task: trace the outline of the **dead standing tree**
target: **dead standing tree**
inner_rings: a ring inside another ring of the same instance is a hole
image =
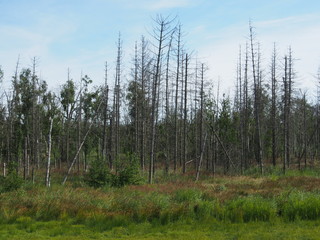
[[[256,59],[257,58],[254,43],[254,35],[253,28],[250,22],[249,30],[250,28],[250,41],[251,51],[252,71],[254,87],[254,110],[255,128],[256,150],[256,161],[258,162],[260,169],[260,173],[263,174],[262,148],[261,131],[260,113],[261,99],[261,88],[259,68],[259,55],[258,58],[258,63]]]
[[[163,57],[164,49],[169,46],[167,42],[171,35],[173,30],[171,27],[171,23],[175,20],[173,19],[165,18],[160,15],[159,14],[155,20],[156,25],[153,30],[153,37],[156,42],[154,46],[155,48],[155,62],[153,78],[152,89],[151,117],[150,130],[150,152],[149,175],[149,183],[153,182],[154,166],[155,154],[156,130],[156,126],[158,115],[157,117],[158,109],[158,97],[161,74],[161,68]]]
[[[284,73],[283,82],[284,90],[283,88],[284,93],[283,100],[283,117],[284,117],[283,121],[284,127],[283,126],[284,142],[284,151],[283,170],[284,174],[286,172],[286,168],[290,166],[290,117],[291,113],[292,91],[292,82],[293,78],[292,59],[292,52],[290,47],[289,49],[289,56],[285,56],[284,61]]]
[[[271,113],[271,121],[272,141],[272,160],[273,166],[276,166],[276,144],[277,146],[276,137],[276,121],[277,109],[276,105],[277,99],[276,91],[277,87],[276,72],[276,66],[277,56],[276,47],[274,43],[273,55],[272,53],[271,70],[271,96],[272,100]]]
[[[174,124],[175,134],[174,153],[174,170],[175,172],[177,168],[178,150],[178,104],[179,86],[180,66],[181,45],[181,25],[179,25],[177,35],[177,60],[176,76],[175,91],[175,97],[174,116]]]

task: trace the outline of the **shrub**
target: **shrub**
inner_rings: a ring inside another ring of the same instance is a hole
[[[135,154],[128,154],[124,156],[123,157],[122,161],[123,160],[121,165],[117,163],[117,166],[118,174],[113,176],[111,185],[117,187],[121,187],[127,185],[138,185],[142,183],[143,183],[143,179],[140,175],[139,164],[139,159],[137,158]]]
[[[92,187],[97,188],[104,186],[111,183],[112,177],[109,169],[103,161],[99,160],[94,160],[96,161],[93,161],[89,169],[89,171],[87,175],[86,176],[85,181],[88,185]]]
[[[129,166],[120,171],[118,176],[118,180],[116,184],[117,186],[132,185],[137,185],[141,184],[143,180],[140,176],[139,169],[139,167],[132,165],[133,166]]]
[[[20,177],[14,172],[10,172],[7,177],[0,176],[0,193],[6,192],[13,191],[21,187],[23,183],[23,179]]]
[[[117,174],[111,173],[110,170],[104,162],[100,160],[96,160],[92,162],[92,163],[88,173],[86,176],[85,181],[89,186],[96,188],[102,187],[108,185],[106,186],[118,187],[122,187],[126,185],[137,185],[143,182],[143,178],[140,176],[139,167],[135,162],[131,161],[131,164],[127,164],[123,165]]]

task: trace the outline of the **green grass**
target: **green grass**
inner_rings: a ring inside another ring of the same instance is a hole
[[[185,177],[181,182],[177,177],[166,182],[162,179],[156,184],[148,184],[115,188],[108,187],[97,189],[90,188],[80,183],[73,183],[66,186],[54,185],[50,188],[39,185],[26,184],[20,189],[0,194],[0,239],[175,239],[319,239],[320,213],[320,180],[313,171],[301,173],[292,172],[287,176],[278,175],[274,172],[263,177],[249,176],[217,176],[213,178],[206,177],[197,183]]]
[[[203,182],[196,184],[192,182],[134,186],[118,188],[95,189],[86,187],[76,188],[68,186],[55,186],[49,189],[41,186],[29,186],[13,191],[0,194],[0,223],[14,223],[21,217],[28,217],[33,220],[44,221],[71,219],[80,224],[93,221],[93,225],[101,222],[105,225],[118,226],[120,222],[137,223],[158,221],[164,224],[173,223],[182,219],[189,218],[193,220],[215,219],[234,222],[269,221],[279,218],[287,221],[304,220],[320,220],[320,179],[311,177],[284,177],[276,179],[265,178],[257,179],[242,177],[230,177],[209,183]]]
[[[30,239],[35,240],[50,239],[59,240],[114,239],[218,239],[245,239],[243,240],[257,239],[261,240],[266,239],[288,239],[292,240],[299,239],[320,239],[320,221],[299,221],[294,223],[276,222],[278,223],[262,222],[238,223],[229,223],[217,221],[196,222],[190,221],[181,221],[165,225],[154,224],[146,222],[138,224],[130,224],[124,227],[120,226],[105,230],[101,230],[82,224],[72,224],[68,222],[61,221],[39,222],[26,220],[11,224],[0,225],[0,240],[11,240]]]

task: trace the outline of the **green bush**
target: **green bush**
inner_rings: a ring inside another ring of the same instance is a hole
[[[126,185],[137,185],[143,182],[143,180],[140,174],[138,165],[133,163],[122,166],[118,173],[112,173],[108,167],[104,162],[99,160],[92,161],[89,171],[85,178],[85,182],[90,186],[95,188],[104,187],[102,186],[122,187]]]
[[[115,185],[117,186],[132,185],[138,185],[142,183],[143,181],[142,177],[140,176],[139,167],[134,165],[130,166],[129,166],[120,171],[118,177],[117,181]]]
[[[12,172],[5,177],[1,176],[0,177],[0,193],[6,192],[13,191],[21,187],[23,183],[23,179],[16,174],[15,172]]]
[[[122,160],[120,165],[119,162],[116,167],[118,172],[117,174],[112,176],[112,181],[111,185],[115,187],[121,187],[127,185],[138,185],[142,183],[143,183],[143,179],[140,175],[140,173],[139,160],[135,154],[127,154],[122,156]]]
[[[89,169],[89,171],[87,175],[86,174],[85,182],[90,186],[96,188],[102,187],[106,185],[111,183],[112,177],[109,169],[105,163],[103,161],[99,160],[94,160],[96,161],[93,161]]]

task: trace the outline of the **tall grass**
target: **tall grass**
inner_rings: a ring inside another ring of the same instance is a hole
[[[269,221],[275,218],[276,216],[277,209],[275,201],[272,199],[265,199],[259,196],[251,196],[246,198],[239,198],[231,201],[227,203],[226,208],[226,217],[233,222],[240,222],[261,221]]]
[[[299,219],[304,220],[315,220],[320,219],[320,194],[316,193],[297,191],[292,191],[294,192],[285,193],[281,195],[278,199],[278,209],[280,215],[287,220],[292,221]]]
[[[93,189],[88,187],[80,188],[56,186],[49,188],[29,185],[17,190],[0,194],[0,223],[16,222],[41,221],[49,221],[53,220],[74,222],[94,226],[99,230],[130,225],[132,223],[141,223],[145,222],[162,225],[183,220],[192,221],[214,220],[232,222],[253,222],[257,221],[272,222],[276,219],[283,219],[288,221],[303,220],[315,220],[320,219],[320,192],[315,190],[311,192],[299,190],[290,186],[291,177],[284,182],[282,178],[277,180],[277,184],[288,184],[289,188],[285,186],[280,194],[260,194],[259,187],[264,188],[271,184],[270,180],[266,180],[266,184],[246,185],[242,183],[237,185],[226,183],[223,191],[217,191],[217,184],[211,183],[206,185],[196,184],[148,185],[118,188]],[[223,193],[231,197],[219,200]],[[292,179],[297,182],[301,177]],[[248,194],[242,195],[243,190]],[[306,183],[307,178],[301,183]],[[238,187],[238,192],[234,189]]]

